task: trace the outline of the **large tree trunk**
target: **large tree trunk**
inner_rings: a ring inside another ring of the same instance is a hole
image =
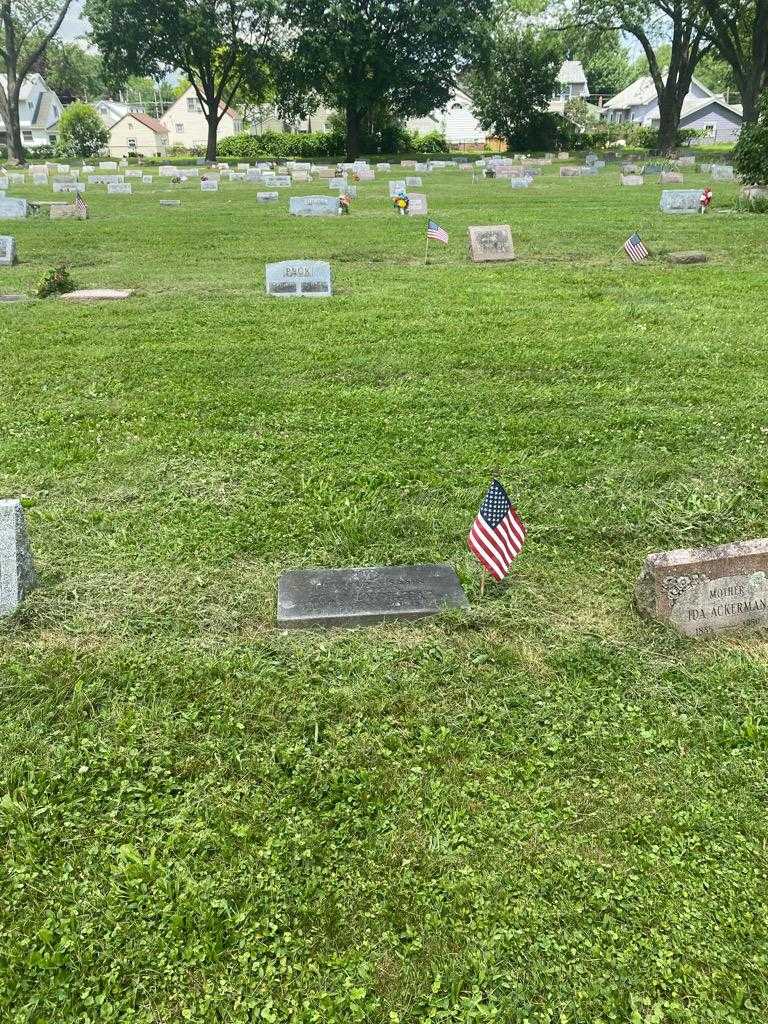
[[[743,123],[747,124],[756,122],[760,112],[760,103],[761,97],[768,84],[768,74],[765,69],[752,67],[749,73],[737,77],[743,108]]]
[[[215,162],[217,158],[218,126],[218,113],[214,110],[210,110],[206,117],[208,129],[206,152],[206,161],[211,162]]]
[[[665,156],[670,154],[676,146],[680,115],[673,98],[668,98],[660,108],[659,141],[659,152]]]
[[[348,101],[346,108],[346,155],[348,160],[355,160],[360,154],[360,128],[362,119],[362,115],[352,101]]]

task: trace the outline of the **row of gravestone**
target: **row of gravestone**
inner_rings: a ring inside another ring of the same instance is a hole
[[[672,550],[647,556],[633,594],[636,607],[643,616],[667,623],[688,637],[704,637],[733,629],[768,626],[768,539],[764,538],[705,548]],[[380,566],[358,569],[302,570],[282,574],[278,584],[277,623],[281,627],[356,626],[394,619],[411,619],[435,614],[447,608],[466,609],[470,606],[453,569],[447,565],[414,566]],[[37,579],[22,506],[17,499],[0,499],[0,618],[12,615],[37,583]]]

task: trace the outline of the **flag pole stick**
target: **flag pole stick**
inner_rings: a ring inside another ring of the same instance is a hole
[[[428,233],[425,240],[425,245],[424,264],[426,267],[427,263],[428,255],[428,250],[429,236]]]
[[[485,584],[486,580],[486,576],[485,572],[481,570],[482,574],[481,576],[480,591],[480,598],[482,599],[484,595]]]

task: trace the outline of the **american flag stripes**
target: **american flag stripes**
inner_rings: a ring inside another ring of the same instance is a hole
[[[448,244],[449,238],[448,233],[434,221],[428,219],[427,226],[427,239],[430,239],[441,242],[444,244]]]
[[[468,548],[486,570],[497,580],[502,580],[508,573],[514,560],[522,549],[526,536],[526,529],[516,510],[510,501],[503,487],[497,480],[493,480],[484,498],[479,511],[472,525],[467,542]]]
[[[637,263],[641,262],[649,256],[649,253],[636,231],[630,237],[624,244],[624,249],[632,262]]]
[[[77,190],[74,204],[78,215],[87,219],[88,213],[88,209],[87,205],[79,191]]]

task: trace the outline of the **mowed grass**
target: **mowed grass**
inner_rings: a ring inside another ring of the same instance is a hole
[[[763,1021],[768,1013],[766,635],[755,633],[691,642],[635,616],[630,595],[644,556],[652,550],[767,535],[768,219],[728,212],[738,187],[717,183],[709,216],[662,216],[657,183],[620,190],[614,168],[594,178],[560,179],[552,167],[525,192],[450,170],[423,176],[432,214],[452,238],[424,263],[424,220],[393,215],[384,178],[361,186],[349,219],[290,219],[287,195],[328,191],[322,183],[282,191],[279,205],[256,206],[254,185],[223,183],[218,195],[160,182],[120,197],[91,186],[88,223],[33,220],[3,226],[17,237],[21,265],[0,271],[0,292],[31,290],[43,271],[63,258],[79,285],[137,288],[130,302],[76,307],[56,300],[0,307],[0,494],[23,497],[41,585],[0,631],[2,773],[0,885],[0,1020],[14,1024],[105,1022],[480,1022],[576,1024]],[[473,602],[470,614],[351,632],[280,632],[274,627],[276,580],[283,568],[451,561]],[[507,583],[479,591],[480,573],[464,547],[469,524],[494,471],[517,499],[531,538]],[[282,301],[264,296],[264,262],[292,257],[328,259],[336,292],[332,300]],[[509,222],[519,260],[496,268],[468,263],[466,227]],[[636,268],[618,250],[636,228],[657,258]],[[697,247],[711,254],[707,267],[669,267],[660,255]],[[48,189],[15,189],[10,194],[52,200]],[[167,196],[182,198],[180,210],[158,207]]]

